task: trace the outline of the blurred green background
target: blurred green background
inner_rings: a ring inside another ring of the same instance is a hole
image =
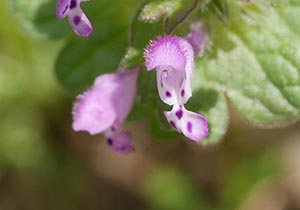
[[[37,41],[25,34],[9,12],[8,1],[2,0],[0,4],[0,162],[0,210],[74,210],[78,209],[91,210],[113,210],[117,209],[144,210],[232,210],[236,209],[251,210],[300,210],[300,127],[299,123],[286,128],[263,130],[251,127],[241,120],[231,108],[231,124],[223,142],[213,146],[199,146],[187,141],[157,141],[150,136],[148,121],[130,122],[124,126],[129,130],[136,130],[134,141],[137,151],[131,155],[122,156],[112,153],[103,140],[101,135],[92,137],[84,133],[74,133],[71,129],[71,111],[73,98],[67,95],[61,88],[54,75],[54,61],[65,41]]]

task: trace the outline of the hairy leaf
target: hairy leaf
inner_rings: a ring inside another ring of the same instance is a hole
[[[300,61],[296,57],[297,49],[300,45],[300,41],[297,32],[297,24],[293,24],[292,20],[288,23],[282,17],[282,11],[290,10],[295,13],[296,8],[300,13],[300,7],[294,4],[286,2],[282,3],[279,2],[276,8],[270,7],[266,10],[264,16],[252,19],[252,24],[245,22],[240,22],[234,23],[230,26],[226,26],[217,21],[211,22],[212,36],[214,45],[212,50],[199,66],[204,72],[204,77],[208,84],[225,93],[229,100],[234,106],[240,114],[253,124],[259,126],[280,126],[288,124],[299,119],[300,97],[299,91],[300,87],[299,73]]]
[[[140,20],[144,22],[149,22],[151,23],[159,21],[160,19],[168,17],[175,13],[181,6],[182,8],[183,1],[181,0],[162,0],[164,1],[156,0],[158,1],[154,1],[146,5],[145,6],[142,11],[139,17]]]

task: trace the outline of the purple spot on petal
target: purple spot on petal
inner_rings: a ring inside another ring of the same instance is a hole
[[[113,139],[109,138],[107,140],[108,145],[111,146],[112,146],[113,142]]]
[[[67,12],[68,6],[67,4],[65,8],[62,13],[63,14],[65,14],[66,10]]]
[[[189,122],[187,124],[187,131],[190,133],[192,133],[192,124],[193,123]]]
[[[181,96],[183,97],[185,94],[185,92],[183,88],[181,91]]]
[[[178,119],[180,120],[181,119],[183,115],[183,111],[180,109],[175,113]]]
[[[177,128],[174,121],[171,121],[169,122],[170,124],[173,128],[177,129]]]
[[[77,4],[76,0],[71,0],[69,8],[71,9],[75,8]]]
[[[171,97],[171,93],[168,91],[166,91],[166,95],[167,97]]]
[[[80,17],[79,16],[75,16],[73,20],[75,25],[78,25],[81,21]]]
[[[163,85],[162,76],[160,82],[161,88],[163,88]]]

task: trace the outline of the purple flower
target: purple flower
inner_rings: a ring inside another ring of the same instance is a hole
[[[191,79],[194,69],[194,52],[190,43],[184,39],[178,37],[170,36],[168,37],[161,37],[154,41],[151,41],[145,50],[144,55],[146,62],[146,67],[148,71],[156,69],[157,81],[157,86],[161,100],[167,104],[173,106],[172,111],[164,112],[165,116],[172,127],[176,129],[179,133],[183,133],[188,138],[195,141],[199,141],[208,135],[208,125],[206,120],[202,115],[186,110],[184,105],[192,95],[191,84]]]
[[[191,30],[186,39],[191,45],[193,49],[195,57],[198,56],[202,56],[206,47],[207,40],[207,36],[204,30],[203,31],[203,26],[201,22],[196,22],[191,25]]]
[[[76,34],[80,36],[85,36],[85,37],[89,36],[92,32],[93,30],[91,22],[89,20],[80,7],[80,3],[83,1],[90,1],[88,0],[59,0],[56,6],[56,15],[58,19],[62,19],[68,16],[68,19],[71,26]]]
[[[95,81],[93,87],[78,97],[73,108],[73,130],[78,131],[86,131],[93,135],[103,133],[110,147],[116,152],[122,154],[128,153],[134,150],[134,147],[131,143],[131,134],[122,132],[122,124],[129,113],[131,109],[136,91],[136,87],[139,69],[124,71],[111,74],[105,74],[98,77]]]

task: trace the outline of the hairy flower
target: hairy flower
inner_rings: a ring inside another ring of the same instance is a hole
[[[157,85],[160,97],[163,102],[173,107],[171,111],[164,112],[165,116],[172,127],[176,129],[178,132],[182,133],[191,140],[198,141],[204,138],[208,135],[208,125],[206,120],[202,115],[186,110],[184,105],[192,95],[191,84],[191,77],[193,76],[194,66],[194,52],[191,44],[187,41],[185,39],[173,36],[166,37],[161,37],[154,41],[151,41],[144,53],[146,63],[146,67],[148,71],[156,69],[157,81]]]
[[[88,0],[59,0],[56,6],[56,15],[58,19],[62,19],[68,16],[68,19],[71,26],[76,34],[80,36],[88,36],[92,33],[93,29],[92,25],[90,21],[84,13],[80,7],[80,3],[83,1],[90,1]]]
[[[131,110],[136,90],[136,87],[139,69],[123,71],[112,74],[107,74],[99,76],[95,81],[93,87],[78,97],[73,108],[73,130],[78,131],[86,131],[93,135],[103,133],[109,145],[115,152],[123,154],[133,151],[134,147],[131,143],[131,134],[122,132],[122,125],[125,119]]]

